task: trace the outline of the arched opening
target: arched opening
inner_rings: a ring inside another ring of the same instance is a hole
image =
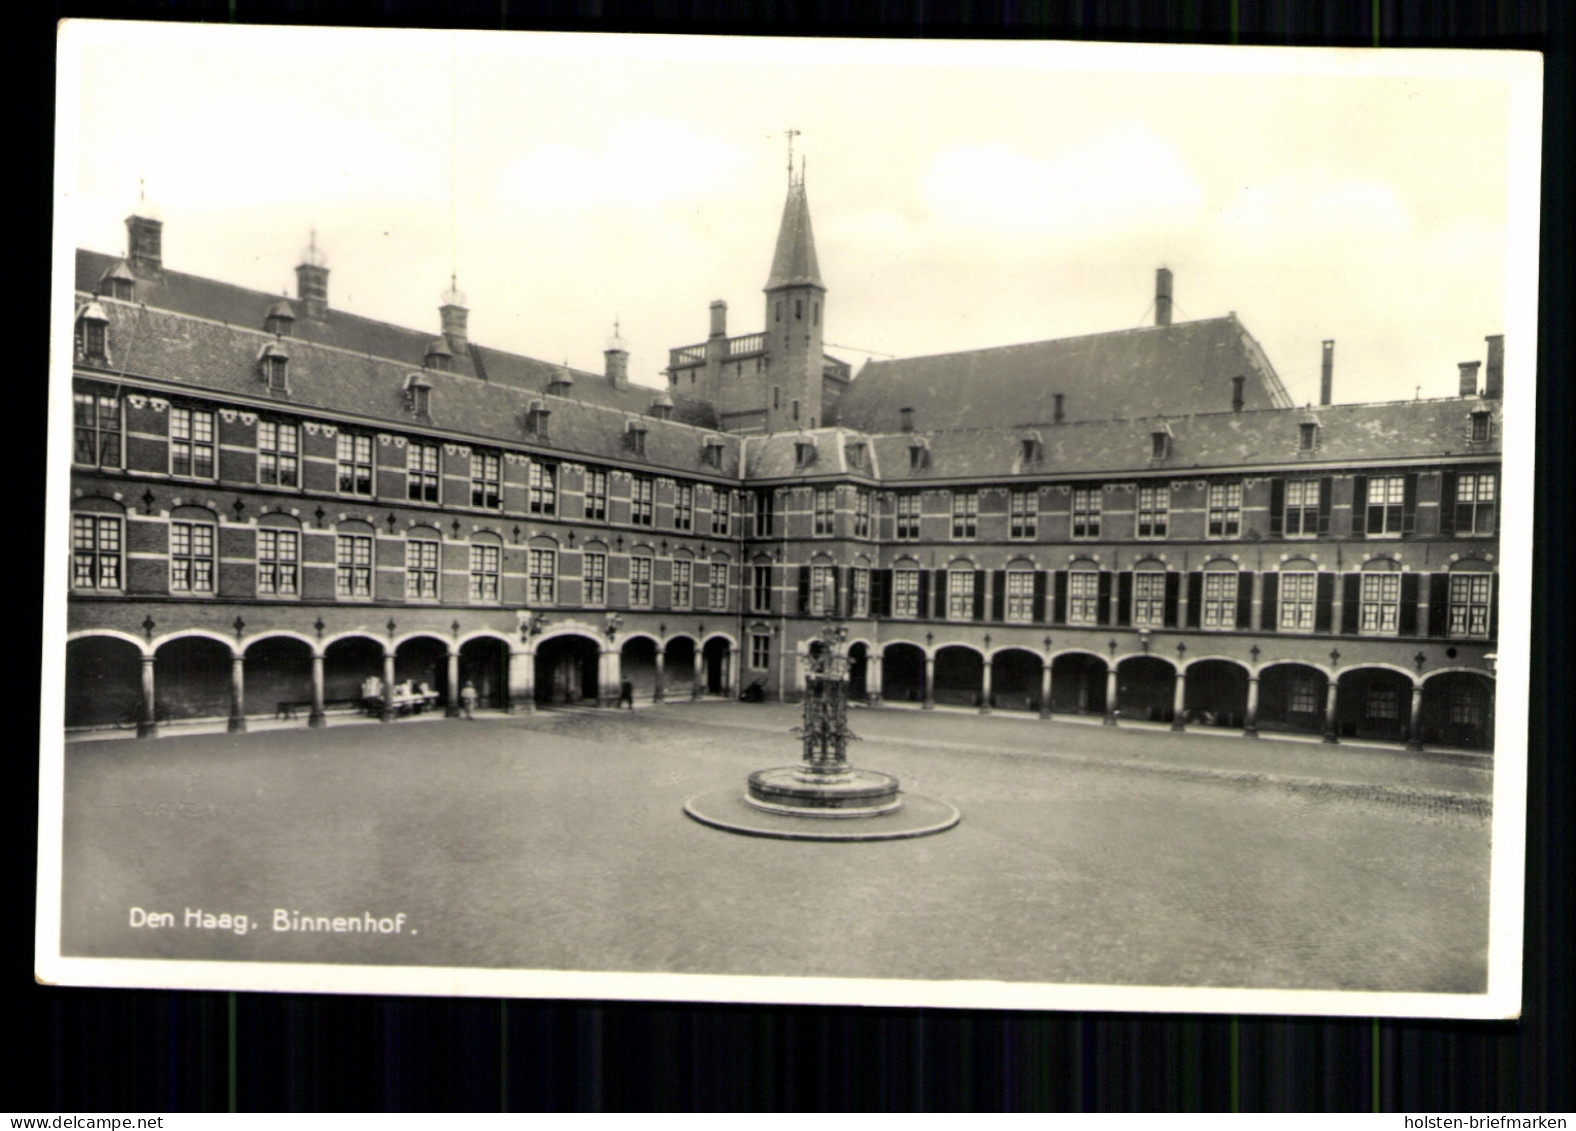
[[[1328,677],[1316,668],[1304,664],[1286,663],[1264,669],[1261,674],[1257,727],[1261,730],[1279,730],[1315,734],[1323,733]]]
[[[232,651],[225,644],[207,637],[192,636],[173,639],[158,648],[155,655],[155,700],[171,719],[214,718],[227,717],[230,711]]]
[[[862,642],[856,642],[848,648],[848,697],[851,702],[864,702],[868,696],[867,678],[868,666],[868,646]]]
[[[1034,711],[1039,710],[1043,663],[1041,656],[1025,649],[1009,648],[995,653],[992,668],[992,704],[1000,709]]]
[[[244,656],[245,713],[260,715],[283,715],[295,712],[301,704],[310,704],[312,699],[312,650],[305,642],[291,637],[277,636],[256,640],[246,648]]]
[[[459,650],[459,677],[461,689],[468,683],[476,690],[478,706],[491,709],[503,709],[507,707],[509,649],[506,643],[494,637],[478,637],[465,642]]]
[[[1470,672],[1446,672],[1433,677],[1424,682],[1419,727],[1421,740],[1426,743],[1492,751],[1494,745],[1494,726],[1495,682],[1485,674]]]
[[[705,675],[705,690],[708,694],[719,695],[728,695],[728,675],[730,646],[726,638],[714,637],[705,643],[703,650],[703,660]]]
[[[882,697],[889,702],[904,702],[919,703],[923,701],[924,681],[924,653],[917,645],[902,643],[888,644],[883,653],[882,676]]]
[[[397,645],[395,661],[395,684],[409,684],[412,692],[421,697],[412,701],[416,710],[442,709],[448,698],[448,681],[447,676],[449,643],[434,637],[415,637]]]
[[[1186,720],[1190,724],[1242,728],[1245,724],[1248,678],[1246,670],[1239,664],[1224,660],[1202,660],[1187,667],[1185,697]]]
[[[1105,706],[1106,662],[1099,657],[1086,653],[1068,653],[1055,658],[1052,665],[1052,710],[1059,713],[1086,714],[1103,714]]]
[[[665,663],[665,680],[670,698],[686,698],[694,696],[696,645],[692,638],[680,636],[672,639],[667,643]]]
[[[382,681],[384,648],[383,643],[368,637],[357,636],[336,640],[324,650],[324,687],[325,707],[361,707],[363,702],[363,684],[373,676]]]
[[[69,728],[122,726],[133,726],[142,718],[141,672],[142,655],[139,649],[127,641],[105,636],[90,636],[68,641],[66,649],[65,726]]]
[[[1379,668],[1355,668],[1340,674],[1337,696],[1337,728],[1340,736],[1395,741],[1404,741],[1409,720],[1413,682],[1401,673]]]
[[[577,635],[563,635],[547,639],[537,646],[535,657],[535,694],[538,702],[546,704],[572,704],[587,700],[595,703],[598,693],[598,671],[600,648],[597,642],[589,637]]]
[[[636,637],[625,641],[621,648],[621,679],[632,684],[634,697],[649,700],[654,697],[656,686],[656,671],[657,645],[652,639],[645,637]],[[669,692],[674,690],[676,672],[672,668],[672,654],[670,650],[664,665],[664,685]]]
[[[1145,655],[1125,658],[1118,665],[1118,690],[1117,705],[1122,719],[1161,722],[1171,721],[1174,714],[1175,670],[1170,662],[1159,657]]]
[[[983,685],[983,657],[975,649],[957,645],[941,647],[935,654],[933,677],[933,698],[936,703],[967,706],[980,706]]]

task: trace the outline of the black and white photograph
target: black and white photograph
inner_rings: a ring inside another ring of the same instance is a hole
[[[1540,57],[1529,53],[308,29],[67,21],[60,35],[36,973],[54,984],[531,998],[1501,1018],[1520,1012],[1537,328]]]

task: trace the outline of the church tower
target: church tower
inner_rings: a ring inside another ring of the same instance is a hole
[[[821,280],[804,183],[803,165],[796,178],[789,164],[789,187],[770,273],[764,289],[766,297],[765,340],[767,355],[766,428],[768,432],[818,427],[823,421],[822,390],[823,349],[826,287]]]

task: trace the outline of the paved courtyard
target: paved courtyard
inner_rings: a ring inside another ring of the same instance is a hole
[[[950,832],[918,840],[859,843],[790,842],[729,835],[685,818],[683,800],[796,758],[794,707],[712,702],[650,708],[288,729],[71,744],[66,751],[63,947],[65,955],[453,966],[1481,993],[1486,984],[1490,776],[1485,759],[1025,719],[900,710],[854,712],[854,763],[899,775],[906,789],[958,805],[964,819]],[[275,931],[275,908],[310,916],[401,920],[397,931]],[[247,929],[185,926],[187,909],[246,917]],[[174,927],[131,927],[132,910],[173,913]]]

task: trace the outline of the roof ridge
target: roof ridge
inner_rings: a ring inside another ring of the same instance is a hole
[[[866,367],[891,365],[909,361],[921,361],[1026,348],[1060,342],[1075,342],[1088,339],[1138,333],[1169,330],[1199,326],[1207,323],[1236,321],[1234,314],[1171,323],[1165,326],[1148,325],[1007,344],[892,358],[882,360],[872,359],[866,363]]]

